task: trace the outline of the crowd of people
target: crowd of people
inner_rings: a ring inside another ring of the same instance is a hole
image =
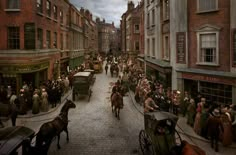
[[[185,91],[183,93],[178,90],[173,90],[169,87],[164,87],[164,84],[154,77],[147,77],[142,69],[135,63],[129,63],[127,59],[119,58],[118,60],[120,68],[122,72],[122,76],[118,82],[124,83],[128,81],[129,88],[134,92],[136,102],[143,106],[145,112],[151,112],[156,110],[160,110],[174,113],[176,115],[182,114],[187,120],[187,124],[192,127],[197,134],[207,139],[210,139],[212,148],[214,148],[216,152],[219,151],[218,145],[218,141],[221,141],[224,146],[232,145],[233,141],[236,141],[236,104],[229,103],[225,104],[220,104],[209,100],[199,93],[196,94],[191,92]]]
[[[49,80],[45,82],[41,82],[39,88],[33,88],[32,83],[33,82],[24,82],[22,87],[19,92],[19,95],[15,94],[17,93],[11,89],[11,85],[6,87],[2,86],[0,88],[0,100],[2,104],[6,104],[15,105],[17,109],[18,113],[18,114],[23,115],[27,114],[27,112],[31,110],[33,114],[37,114],[41,112],[47,112],[50,108],[56,107],[57,103],[60,103],[62,95],[66,93],[69,89],[69,85],[70,81],[69,81],[68,77],[63,76],[57,80]]]

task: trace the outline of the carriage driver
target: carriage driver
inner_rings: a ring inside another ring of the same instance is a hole
[[[152,93],[150,92],[146,95],[146,99],[144,103],[144,112],[153,112],[155,110],[159,109],[159,108],[155,103],[153,99],[151,97]]]

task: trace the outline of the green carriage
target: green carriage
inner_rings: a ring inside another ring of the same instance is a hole
[[[75,100],[76,96],[88,96],[88,100],[89,102],[92,93],[91,86],[93,83],[93,74],[91,72],[87,72],[83,71],[85,72],[79,72],[74,75],[73,90],[72,97],[73,101]]]
[[[176,124],[178,119],[178,117],[172,114],[167,112],[157,111],[158,112],[153,112],[145,113],[144,116],[144,120],[145,130],[141,130],[139,134],[139,141],[142,152],[146,155],[170,155],[173,148],[179,145],[181,145],[181,138],[179,134],[175,129]]]

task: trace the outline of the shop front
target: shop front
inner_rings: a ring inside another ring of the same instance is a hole
[[[30,84],[32,84],[33,88],[39,87],[41,83],[46,81],[47,79],[48,81],[48,73],[49,63],[47,62],[43,62],[45,63],[35,64],[30,64],[20,65],[22,64],[16,65],[1,65],[0,70],[0,79],[1,85],[6,86],[4,87],[11,86],[12,90],[16,92],[17,93],[19,93],[19,91],[22,87],[24,82],[25,82],[29,85]]]
[[[165,88],[170,87],[171,87],[172,75],[172,68],[168,62],[163,62],[165,61],[149,58],[145,58],[146,66],[146,75],[149,77],[151,77],[159,81]]]
[[[183,87],[184,91],[189,91],[193,98],[199,91],[208,101],[213,102],[219,104],[228,104],[235,103],[236,99],[235,93],[236,91],[236,75],[234,78],[234,75],[229,73],[228,74],[224,74],[213,72],[216,74],[210,74],[211,72],[210,70],[208,74],[204,74],[201,72],[196,73],[190,72],[183,72],[182,71],[181,76],[183,83]]]

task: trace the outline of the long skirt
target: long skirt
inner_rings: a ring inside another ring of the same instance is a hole
[[[196,115],[194,125],[194,131],[199,135],[200,135],[201,129],[200,118],[201,120],[201,113],[198,112]]]

